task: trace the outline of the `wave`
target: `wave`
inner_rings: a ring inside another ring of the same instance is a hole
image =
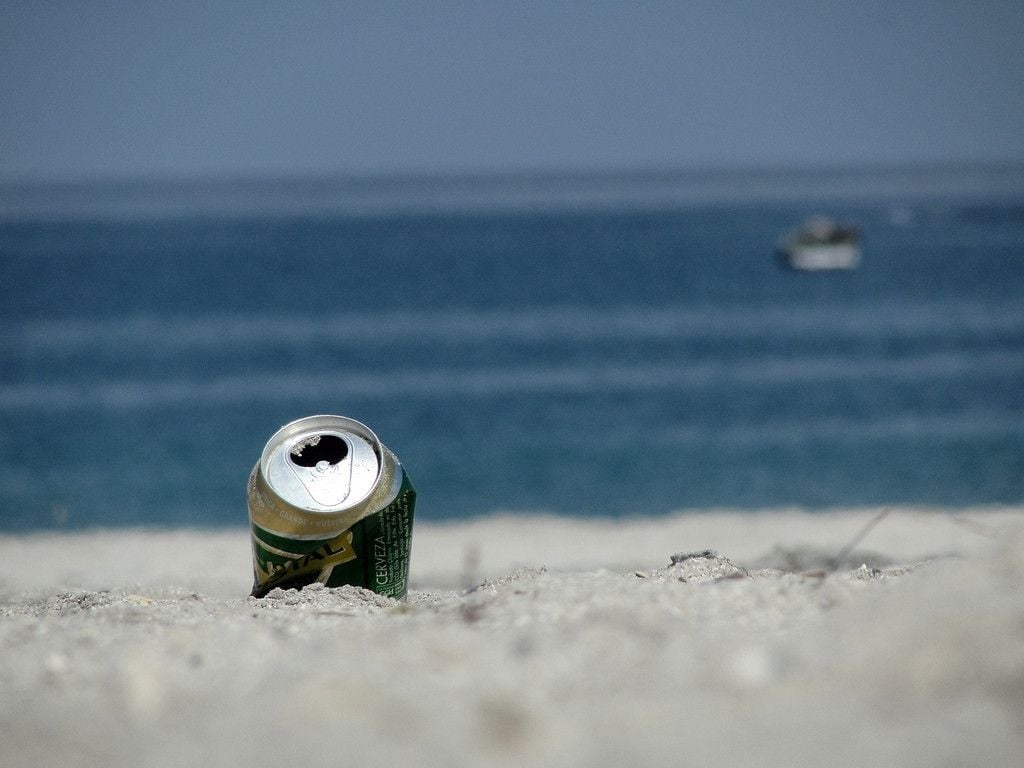
[[[736,448],[755,448],[771,445],[780,447],[805,444],[809,439],[832,444],[900,438],[927,438],[943,440],[990,438],[997,436],[1024,437],[1024,412],[1014,414],[996,410],[981,411],[972,410],[964,413],[948,414],[888,414],[883,418],[848,419],[830,418],[768,421],[752,425],[716,426],[712,428],[672,427],[666,429],[658,436],[663,443]]]
[[[952,301],[905,304],[849,306],[738,308],[653,308],[631,307],[600,309],[573,307],[506,310],[443,310],[342,313],[317,317],[262,315],[257,316],[157,317],[50,320],[8,324],[0,333],[0,349],[11,353],[80,355],[112,350],[124,354],[155,354],[168,351],[210,351],[248,346],[327,344],[339,346],[379,343],[442,343],[448,345],[512,342],[527,343],[668,340],[724,340],[772,338],[903,339],[941,335],[987,336],[997,334],[1024,334],[1024,309],[1018,302],[992,303]]]
[[[0,386],[0,410],[109,408],[120,409],[156,407],[187,403],[212,406],[297,399],[407,397],[429,398],[506,396],[547,394],[581,394],[671,390],[680,391],[734,387],[765,388],[812,384],[917,383],[928,381],[1014,379],[1024,375],[1024,352],[957,352],[898,357],[836,355],[807,357],[766,356],[735,361],[634,365],[587,364],[475,369],[401,369],[387,372],[355,371],[346,369],[169,380],[136,378],[60,384],[36,382]]]

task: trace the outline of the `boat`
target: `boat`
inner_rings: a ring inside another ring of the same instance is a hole
[[[807,220],[801,227],[787,235],[778,245],[778,256],[784,265],[796,270],[804,271],[849,270],[857,268],[860,264],[861,254],[859,229],[854,225],[841,224],[826,216],[818,215]]]

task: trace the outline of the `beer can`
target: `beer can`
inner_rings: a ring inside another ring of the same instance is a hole
[[[254,567],[253,597],[262,597],[275,588],[298,588],[316,581],[329,586],[354,585],[396,598],[406,597],[413,519],[416,493],[399,460],[365,424],[343,416],[315,415],[286,424],[269,439],[248,480],[247,494]]]

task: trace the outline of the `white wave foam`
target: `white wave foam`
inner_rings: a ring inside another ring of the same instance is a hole
[[[0,386],[0,409],[142,408],[191,402],[213,405],[309,398],[440,397],[466,396],[473,397],[673,390],[681,392],[712,387],[772,387],[815,384],[855,384],[874,381],[895,382],[1024,376],[1024,353],[992,352],[982,353],[962,352],[924,355],[891,359],[879,356],[782,357],[773,356],[691,364],[607,365],[603,364],[463,370],[404,369],[384,373],[316,370],[261,375],[172,380],[128,379],[75,384],[29,383]]]
[[[768,421],[754,425],[719,426],[702,428],[692,427],[669,427],[657,436],[662,441],[673,444],[757,448],[769,445],[781,447],[805,445],[809,439],[829,444],[847,443],[851,441],[889,440],[894,438],[971,439],[998,436],[1024,437],[1024,413],[1010,413],[994,410],[974,411],[951,414],[888,414],[882,419],[868,417],[861,420],[827,418]]]
[[[1024,308],[1014,301],[1000,305],[954,301],[885,306],[781,307],[756,308],[688,307],[648,308],[630,307],[601,310],[573,307],[478,311],[455,310],[343,313],[318,317],[263,315],[258,316],[154,317],[36,321],[9,325],[0,332],[0,349],[16,352],[75,355],[111,350],[126,354],[154,354],[170,351],[213,351],[249,345],[308,344],[312,340],[334,345],[396,342],[462,344],[509,342],[522,343],[669,340],[712,340],[776,338],[909,339],[934,335],[1014,333],[1024,334]]]

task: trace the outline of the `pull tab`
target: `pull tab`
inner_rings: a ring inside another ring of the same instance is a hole
[[[341,504],[350,493],[352,468],[349,443],[337,435],[325,434],[311,437],[298,443],[290,449],[288,456],[288,464],[312,499],[319,504],[325,506],[335,506]]]

